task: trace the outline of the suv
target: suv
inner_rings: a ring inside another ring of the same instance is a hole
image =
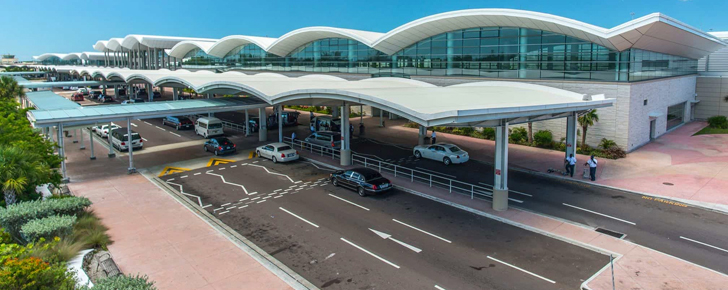
[[[323,131],[321,132],[316,132],[305,138],[305,142],[311,143],[312,144],[321,146],[325,148],[340,149],[341,147],[341,134],[338,132]]]
[[[193,127],[193,123],[189,118],[180,116],[167,116],[162,120],[162,124],[164,125],[168,125],[176,128],[176,130],[180,130],[180,128],[189,129]]]
[[[74,101],[84,101],[84,97],[82,93],[78,92],[77,92],[73,94],[71,99]]]
[[[129,150],[128,133],[128,128],[123,128],[114,129],[110,135],[109,140],[113,147],[120,151],[124,151]],[[133,131],[132,132],[132,147],[136,149],[141,149],[143,146],[143,140],[139,134]]]
[[[102,92],[100,91],[93,91],[91,92],[89,97],[92,99],[98,99],[102,94]]]

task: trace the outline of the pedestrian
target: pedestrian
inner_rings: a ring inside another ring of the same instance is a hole
[[[350,133],[349,137],[353,136],[354,129],[353,124],[350,124],[349,129]]]
[[[310,120],[312,121],[315,117],[314,113],[312,112],[314,111],[310,111]]]
[[[575,169],[575,165],[577,161],[573,154],[570,154],[565,160],[566,173],[573,177]]]
[[[296,137],[296,132],[292,132],[291,139],[292,141],[292,145],[294,141],[295,143]]]
[[[363,136],[364,134],[364,132],[365,128],[363,123],[360,123],[359,126],[359,132],[360,130],[359,136]]]
[[[433,129],[431,136],[431,144],[435,144],[436,142],[436,133]]]
[[[310,127],[311,133],[317,132],[316,131],[316,130],[313,123],[311,125],[310,123]]]
[[[597,161],[597,159],[595,159],[594,155],[591,155],[591,158],[585,164],[585,166],[588,165],[590,170],[590,177],[591,181],[595,181],[596,177]]]

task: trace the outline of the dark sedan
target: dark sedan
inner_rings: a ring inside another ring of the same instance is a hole
[[[378,193],[390,190],[392,186],[391,182],[376,171],[368,168],[356,168],[351,170],[341,171],[337,171],[331,174],[331,181],[334,186],[341,186],[350,188],[356,190],[361,197],[371,194]]]
[[[204,149],[206,152],[211,151],[216,155],[219,155],[229,153],[236,152],[236,145],[228,139],[223,137],[218,137],[216,138],[212,138],[208,140],[208,141],[204,143]]]

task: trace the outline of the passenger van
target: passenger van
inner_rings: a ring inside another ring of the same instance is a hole
[[[202,136],[206,138],[212,136],[220,136],[224,134],[222,121],[220,119],[212,117],[203,117],[197,119],[195,123],[195,133]]]
[[[337,118],[335,119],[330,116],[318,116],[313,119],[312,124],[315,124],[316,131],[328,131],[339,132],[341,124],[341,119]]]
[[[113,147],[120,151],[125,151],[129,149],[128,134],[128,129],[124,127],[112,130],[111,135],[110,133],[109,140]],[[143,141],[140,135],[132,130],[132,146],[135,150],[143,148]]]

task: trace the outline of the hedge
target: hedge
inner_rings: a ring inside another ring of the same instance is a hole
[[[158,289],[154,286],[154,282],[148,281],[148,276],[131,276],[119,275],[113,277],[105,278],[100,280],[95,283],[93,288],[84,288],[84,290],[117,290],[122,289],[145,290],[154,290]]]
[[[713,116],[708,118],[708,122],[710,127],[712,128],[723,129],[728,129],[728,119],[724,116]]]
[[[553,139],[553,135],[551,131],[545,130],[539,130],[534,134],[533,139],[534,142],[537,147],[547,148],[552,147]]]
[[[0,225],[16,238],[20,238],[20,230],[21,226],[32,220],[46,217],[54,215],[70,215],[74,216],[80,213],[91,205],[91,201],[84,197],[70,197],[70,198],[42,200],[23,202],[8,206],[6,209],[0,209]]]
[[[44,237],[47,240],[51,240],[55,237],[64,237],[69,235],[73,232],[73,227],[76,221],[76,216],[59,216],[55,215],[39,219],[32,220],[22,226],[20,232],[23,238],[28,242],[35,242]]]

